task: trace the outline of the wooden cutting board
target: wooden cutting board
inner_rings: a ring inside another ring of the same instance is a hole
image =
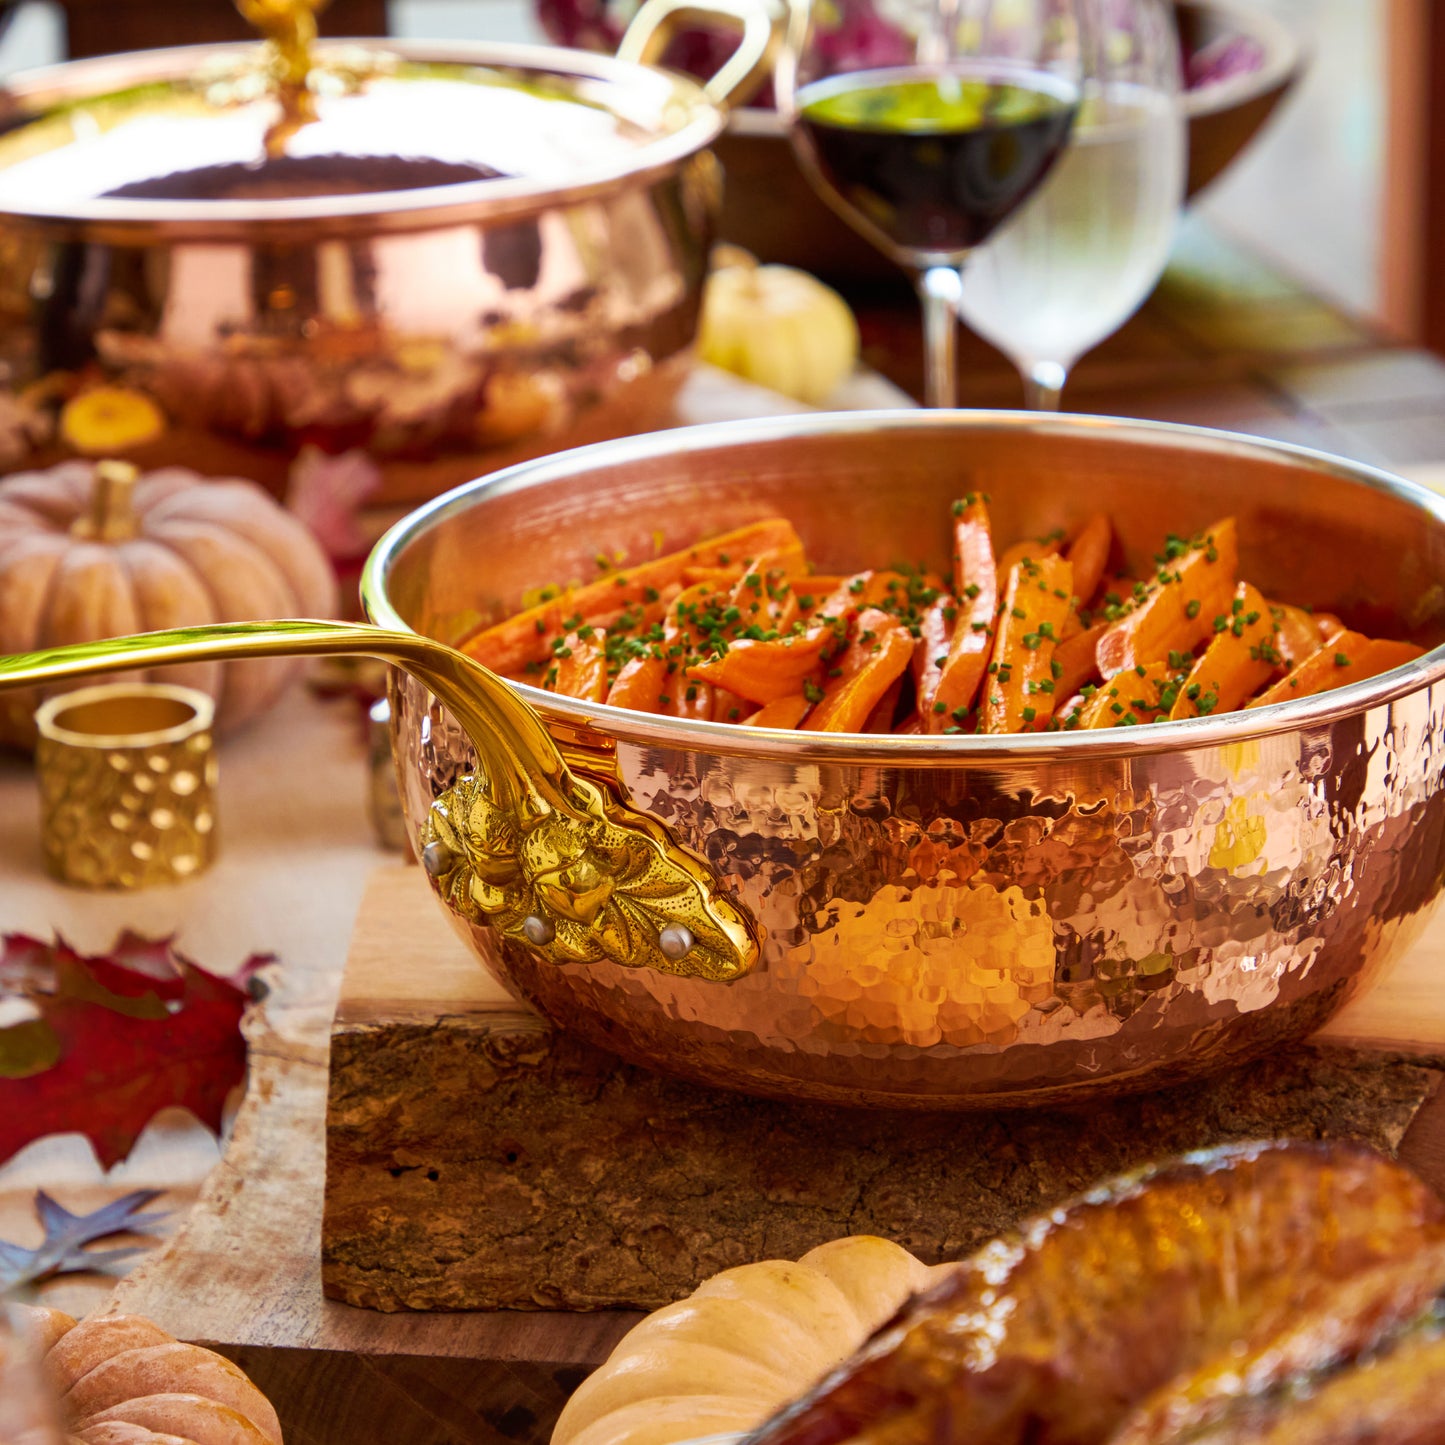
[[[286,1424],[288,1445],[385,1445],[402,1438],[410,1445],[543,1445],[561,1402],[639,1316],[626,1312],[497,1312],[381,1314],[322,1298],[320,1255],[327,1077],[324,1018],[310,1042],[260,1029],[252,1041],[252,1079],[226,1155],[176,1239],[119,1286],[112,1308],[147,1314],[181,1338],[212,1344],[244,1366],[276,1402]],[[451,1012],[520,1007],[490,981],[451,932],[418,869],[388,864],[373,876],[357,919],[339,1017],[385,1016],[432,1023]],[[1445,1054],[1445,917],[1443,912],[1388,977],[1343,1013],[1328,1030],[1330,1038],[1416,1052]],[[1422,1107],[1401,1144],[1400,1154],[1438,1188],[1445,1190],[1445,1096]]]

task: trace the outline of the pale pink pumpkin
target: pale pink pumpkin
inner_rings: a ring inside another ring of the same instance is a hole
[[[72,462],[41,472],[19,473],[0,479],[0,656],[138,632],[217,622],[335,616],[337,603],[335,575],[324,553],[305,527],[255,484],[237,479],[205,479],[185,469],[169,468],[138,476],[124,464]],[[170,667],[157,676],[216,696],[221,730],[241,724],[270,706],[303,664],[284,658]],[[35,739],[32,715],[42,695],[28,692],[0,695],[0,742],[30,747]]]

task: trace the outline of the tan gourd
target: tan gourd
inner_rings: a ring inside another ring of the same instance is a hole
[[[32,1347],[41,1360],[43,1373],[59,1402],[61,1425],[73,1445],[282,1445],[282,1433],[274,1408],[238,1367],[212,1351],[179,1342],[150,1321],[137,1316],[94,1317],[78,1323],[60,1311],[38,1308],[24,1311]]]
[[[209,480],[177,467],[139,476],[127,464],[73,462],[43,472],[21,473],[0,480],[0,655],[190,624],[335,614],[335,573],[307,529],[253,483],[232,479]],[[299,669],[293,658],[238,663],[190,665],[168,669],[165,680],[198,688],[218,698],[218,726],[236,726],[268,707]],[[28,746],[35,740],[32,716],[38,696],[17,693],[0,700],[0,742]]]
[[[551,1445],[670,1445],[719,1433],[750,1430],[852,1353],[907,1297],[927,1287],[946,1266],[928,1267],[898,1245],[873,1236],[855,1236],[819,1246],[796,1262],[773,1260],[732,1268],[704,1282],[690,1297],[652,1313],[621,1340],[607,1361],[583,1383],[562,1411]]]
[[[740,254],[714,271],[706,284],[698,346],[700,356],[708,363],[813,406],[823,402],[853,370],[859,354],[859,333],[853,316],[843,297],[806,272],[781,265],[760,265]]]

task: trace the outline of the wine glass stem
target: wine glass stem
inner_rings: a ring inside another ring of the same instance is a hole
[[[1032,410],[1059,411],[1061,393],[1067,378],[1067,369],[1057,361],[1034,362],[1021,372],[1027,408]]]
[[[925,365],[924,402],[928,408],[951,408],[957,405],[956,342],[958,307],[962,286],[961,272],[955,267],[939,265],[919,273],[916,284],[924,319]]]

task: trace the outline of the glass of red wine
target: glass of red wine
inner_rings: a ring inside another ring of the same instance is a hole
[[[957,395],[955,344],[962,271],[970,254],[1032,193],[1067,143],[1079,103],[1083,45],[1075,0],[794,0],[790,39],[776,71],[778,102],[803,169],[824,199],[855,229],[911,272],[922,304],[925,342],[925,403],[932,408],[954,406]]]

